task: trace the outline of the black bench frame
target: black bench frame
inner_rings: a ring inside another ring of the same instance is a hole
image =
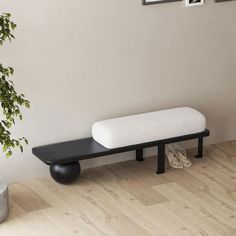
[[[210,132],[207,128],[205,131],[198,133],[190,134],[182,136],[165,139],[151,142],[128,146],[112,149],[108,149],[104,147],[91,138],[92,137],[88,138],[77,140],[54,144],[37,147],[34,147],[32,150],[33,154],[46,164],[50,166],[50,171],[53,178],[58,182],[65,184],[72,182],[77,179],[80,174],[80,166],[79,161],[87,159],[131,151],[136,151],[136,161],[143,161],[143,149],[145,148],[157,146],[158,148],[157,163],[157,169],[156,173],[161,174],[165,172],[165,145],[167,144],[189,140],[198,139],[198,152],[195,158],[199,158],[203,157],[203,138],[210,135]]]

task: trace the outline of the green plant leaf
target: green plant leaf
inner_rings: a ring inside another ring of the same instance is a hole
[[[6,157],[10,157],[12,154],[12,148],[18,147],[22,153],[23,151],[22,141],[26,144],[28,144],[28,140],[24,137],[16,139],[12,137],[10,129],[15,123],[16,118],[22,119],[21,107],[24,106],[29,109],[31,103],[25,99],[25,94],[18,94],[15,89],[14,84],[9,78],[10,76],[14,74],[14,69],[11,67],[6,67],[0,63],[0,101],[2,112],[4,117],[2,121],[0,121],[0,145],[2,146],[2,150],[6,153]],[[11,21],[11,13],[3,13],[0,17],[0,47],[6,40],[10,41],[15,38],[12,32],[17,26],[14,22]]]

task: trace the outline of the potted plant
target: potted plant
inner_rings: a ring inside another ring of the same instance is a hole
[[[13,148],[18,147],[23,153],[23,142],[27,144],[28,142],[25,137],[17,138],[13,137],[10,131],[11,128],[15,123],[16,118],[22,119],[21,107],[23,106],[29,109],[30,105],[30,101],[26,100],[24,94],[19,94],[15,89],[14,83],[8,78],[13,75],[14,71],[13,67],[7,67],[0,63],[0,105],[1,103],[0,112],[1,116],[0,125],[0,144],[4,153],[6,153],[6,157],[11,157]],[[10,41],[15,38],[12,32],[16,27],[16,24],[11,21],[11,15],[8,13],[4,13],[0,15],[0,46],[2,46],[6,40]],[[8,214],[8,201],[7,184],[0,176],[0,222],[6,218]]]

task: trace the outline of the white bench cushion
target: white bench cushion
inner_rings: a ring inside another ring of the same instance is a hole
[[[143,143],[170,138],[191,134],[201,132],[206,129],[206,120],[203,114],[196,110],[191,108],[185,107],[179,107],[181,108],[176,108],[154,112],[140,114],[111,119],[97,122],[93,124],[92,131],[93,139],[105,147],[111,149],[116,148]]]

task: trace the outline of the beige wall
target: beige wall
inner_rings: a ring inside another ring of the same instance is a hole
[[[25,135],[30,139],[30,144],[22,155],[16,151],[11,159],[0,158],[0,174],[10,181],[48,174],[48,168],[30,153],[33,146],[83,137],[90,136],[92,123],[98,120],[119,116],[179,106],[190,106],[198,109],[207,115],[208,125],[212,132],[211,137],[207,140],[212,143],[236,138],[236,112],[235,108],[236,96],[236,13],[236,1],[221,3],[217,4],[210,0],[202,7],[186,8],[183,2],[179,2],[142,7],[141,0],[25,0],[18,1],[8,0],[1,0],[1,12],[11,12],[18,26],[15,33],[16,39],[11,45],[4,46],[0,52],[0,60],[5,64],[14,66],[16,71],[14,79],[18,89],[26,94],[33,104],[31,110],[25,112],[24,120],[15,130],[15,135]],[[128,154],[93,160],[81,164],[86,167],[134,157],[133,152]]]

